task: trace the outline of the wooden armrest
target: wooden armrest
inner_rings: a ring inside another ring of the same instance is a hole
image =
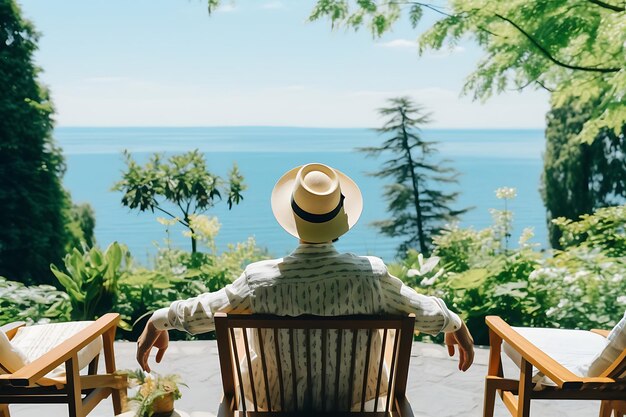
[[[489,328],[505,341],[525,359],[542,372],[546,376],[556,383],[561,388],[566,388],[580,385],[584,382],[584,378],[579,377],[567,369],[514,330],[514,329],[498,316],[486,316],[486,323]]]
[[[20,322],[14,322],[6,324],[0,327],[0,331],[4,332],[7,336],[10,341],[14,336],[19,328],[25,326],[26,323],[22,321],[18,321]]]
[[[610,330],[600,329],[591,329],[590,331],[594,333],[598,334],[606,338],[608,338],[608,336],[610,332]]]
[[[14,373],[6,376],[14,386],[28,386],[34,384],[42,377],[77,354],[80,350],[99,337],[111,329],[115,329],[120,319],[119,314],[115,313],[108,313],[103,316],[44,355],[23,367]]]

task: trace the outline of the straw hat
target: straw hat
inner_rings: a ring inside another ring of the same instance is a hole
[[[344,174],[328,166],[317,163],[312,163],[297,167],[289,171],[280,178],[273,189],[271,199],[272,211],[279,224],[290,234],[306,242],[313,243],[319,243],[331,241],[344,234],[355,225],[362,211],[363,204],[360,190],[354,181]]]

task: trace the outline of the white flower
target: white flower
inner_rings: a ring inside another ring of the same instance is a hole
[[[624,295],[617,297],[617,303],[622,305],[626,305],[626,296]]]
[[[558,308],[562,308],[566,306],[569,302],[567,299],[561,299],[558,304],[557,306]]]
[[[500,199],[512,199],[516,197],[517,196],[517,192],[516,188],[510,187],[501,187],[497,189],[496,188],[495,193],[497,198]]]
[[[612,278],[611,277],[611,282],[616,283],[618,283],[622,281],[623,279],[623,275],[619,274],[614,274]]]
[[[420,283],[421,286],[430,286],[434,284],[437,278],[443,274],[444,270],[442,269],[440,269],[437,273],[430,278],[424,278]]]
[[[156,220],[161,224],[165,226],[170,226],[175,224],[180,220],[177,218],[169,218],[157,217]]]
[[[531,240],[534,236],[534,227],[525,227],[522,232],[518,242],[520,246],[530,246],[527,241]]]
[[[172,273],[175,275],[180,275],[184,274],[187,270],[186,266],[182,265],[178,265],[171,268]]]
[[[566,284],[570,284],[576,281],[576,277],[569,275],[568,275],[563,278],[563,282]]]

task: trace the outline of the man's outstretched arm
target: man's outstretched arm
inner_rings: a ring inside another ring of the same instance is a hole
[[[151,371],[147,360],[153,348],[157,348],[157,363],[161,361],[169,343],[168,330],[173,329],[184,331],[193,334],[203,333],[214,330],[214,313],[219,312],[229,312],[246,313],[250,312],[250,305],[249,290],[246,277],[244,272],[237,280],[216,292],[202,294],[197,297],[173,302],[170,306],[156,311],[150,318],[138,340],[137,351],[137,361],[145,371]]]
[[[445,333],[445,342],[450,356],[455,355],[455,344],[459,347],[459,369],[464,372],[472,365],[474,357],[474,350],[473,339],[466,325],[457,314],[448,309],[444,301],[439,298],[417,293],[414,289],[407,286],[398,279],[386,272],[381,281],[381,289],[386,306],[386,310],[391,313],[414,313],[416,317],[415,329],[433,335],[443,332]]]

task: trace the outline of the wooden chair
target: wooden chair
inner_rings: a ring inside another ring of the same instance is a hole
[[[112,394],[114,413],[120,414],[126,399],[126,376],[115,374],[116,368],[113,344],[117,325],[120,319],[118,314],[111,313],[103,316],[45,354],[13,373],[0,375],[0,416],[9,417],[9,404],[26,403],[67,403],[70,417],[84,417],[102,400]],[[102,336],[106,373],[98,375],[98,355],[90,362],[87,375],[80,375],[78,367],[78,352],[99,337]],[[1,329],[11,341],[23,323],[5,325]],[[66,378],[52,379],[45,377],[49,372],[64,364]]]
[[[487,316],[486,323],[489,328],[490,352],[488,371],[485,384],[484,417],[493,417],[495,397],[497,392],[513,417],[529,417],[531,400],[561,400],[565,399],[580,400],[602,400],[600,417],[610,417],[613,411],[615,417],[623,417],[626,412],[626,349],[599,377],[582,377],[575,374],[530,342],[497,316]],[[521,355],[520,376],[518,380],[505,378],[502,371],[501,350],[503,341]],[[533,366],[553,382],[555,386],[542,386],[538,391],[533,382]],[[607,336],[607,331],[592,330],[592,332]]]
[[[401,317],[375,316],[344,316],[330,317],[310,316],[288,317],[265,315],[230,315],[219,313],[214,316],[224,395],[218,416],[234,417],[293,416],[306,414],[342,416],[352,415],[413,417],[411,408],[405,396],[415,318],[413,314]],[[323,410],[311,408],[314,389],[324,399]],[[280,396],[271,394],[270,388],[278,389]],[[340,387],[346,397],[341,405]],[[365,366],[356,365],[358,355]],[[366,398],[366,392],[373,393],[372,398]],[[255,359],[260,365],[252,367]],[[304,400],[298,401],[300,392]],[[373,411],[366,411],[369,406]]]

